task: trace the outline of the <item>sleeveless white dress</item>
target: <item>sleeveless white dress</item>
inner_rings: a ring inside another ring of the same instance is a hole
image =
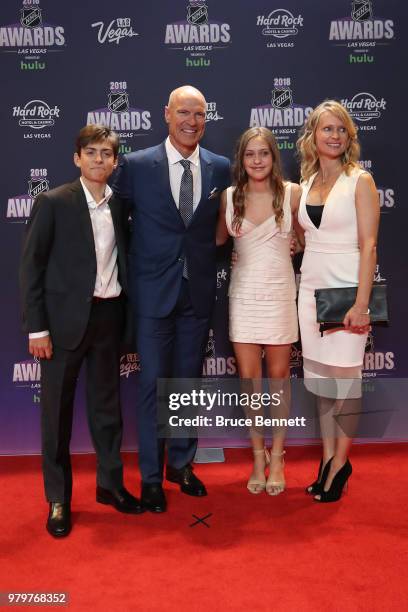
[[[270,345],[290,344],[298,339],[298,327],[296,307],[296,290],[294,272],[290,252],[292,218],[290,204],[291,186],[289,182],[285,187],[285,194],[283,206],[284,214],[281,227],[276,224],[274,213],[258,226],[244,218],[238,235],[232,227],[233,215],[233,206],[232,195],[235,187],[228,187],[227,192],[226,223],[230,235],[234,237],[234,248],[238,255],[237,262],[232,268],[229,289],[229,337],[232,342],[251,343]]]
[[[357,181],[364,171],[360,169],[353,169],[348,177],[344,172],[340,175],[329,194],[325,203],[319,229],[314,225],[307,212],[306,205],[308,194],[316,174],[311,177],[303,186],[298,216],[299,222],[305,232],[305,250],[302,263],[298,305],[305,378],[345,378],[351,380],[361,378],[362,366],[367,334],[357,334],[343,329],[325,332],[321,337],[316,317],[315,289],[321,288],[358,286],[360,255],[358,241],[355,196]],[[347,394],[344,390],[345,396],[352,397],[354,392]],[[360,395],[357,389],[353,397]]]

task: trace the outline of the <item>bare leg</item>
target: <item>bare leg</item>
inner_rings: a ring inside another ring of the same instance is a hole
[[[317,400],[321,433],[323,450],[323,457],[322,472],[327,462],[335,455],[336,443],[336,430],[337,432],[336,422],[334,418],[334,408],[335,400],[330,398],[318,397]]]
[[[308,374],[308,388],[317,395],[317,402],[323,449],[322,466],[320,477],[328,461],[332,459],[329,472],[325,479],[324,490],[328,491],[336,474],[346,462],[361,410],[361,369],[357,367],[345,367],[329,366],[305,359],[304,364],[305,370]],[[313,485],[307,488],[309,492],[313,493]],[[315,499],[320,499],[320,495],[316,495]]]
[[[334,400],[332,414],[336,429],[335,447],[330,468],[324,487],[324,491],[328,491],[336,474],[343,466],[346,462],[348,457],[361,410],[361,398],[354,398],[350,399],[342,399]],[[319,499],[320,495],[315,497]]]
[[[290,369],[289,365],[290,357],[291,345],[271,345],[265,346],[265,350],[267,370],[271,397],[274,393],[279,393],[281,397],[281,402],[279,406],[272,408],[274,418],[288,418],[290,410],[290,388],[289,379]],[[267,492],[271,495],[276,495],[282,492],[285,488],[284,467],[284,453],[285,427],[276,427],[273,431],[270,470],[267,485]]]
[[[242,381],[244,386],[242,390],[249,393],[260,392],[262,383],[262,348],[260,345],[247,343],[233,343],[234,350],[237,361],[239,375]],[[250,434],[254,457],[253,470],[250,477],[248,485],[249,490],[254,493],[261,493],[265,488],[265,470],[267,459],[264,449],[264,440],[263,435],[254,428],[250,428]],[[253,417],[252,410],[248,416]]]

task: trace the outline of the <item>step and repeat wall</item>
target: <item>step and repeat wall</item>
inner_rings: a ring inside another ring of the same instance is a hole
[[[375,177],[381,204],[381,223],[375,283],[388,283],[392,325],[371,335],[364,365],[364,378],[386,383],[387,392],[372,398],[372,405],[391,403],[394,417],[378,439],[408,439],[408,413],[404,415],[407,370],[406,311],[408,303],[406,253],[408,214],[406,207],[407,146],[405,125],[407,92],[406,66],[407,4],[398,0],[317,0],[313,2],[269,0],[131,0],[90,2],[43,0],[2,0],[0,26],[2,170],[0,174],[1,234],[2,340],[0,398],[0,453],[30,453],[39,451],[40,365],[27,354],[27,339],[21,330],[17,269],[26,222],[36,194],[77,178],[77,171],[72,162],[75,135],[86,123],[103,123],[120,133],[120,154],[155,145],[165,139],[164,109],[170,90],[187,83],[202,89],[207,101],[207,122],[203,146],[232,158],[237,138],[248,126],[267,126],[277,137],[287,179],[299,181],[295,144],[299,130],[313,107],[326,98],[337,98],[348,108],[358,126],[362,148],[361,165]],[[220,249],[217,276],[217,297],[203,374],[213,377],[236,377],[236,363],[228,337],[227,296],[230,246]],[[136,353],[124,353],[120,363],[123,384],[124,448],[136,448],[137,376],[142,365]],[[79,379],[72,450],[81,451],[91,449],[85,418],[83,384]],[[302,377],[302,346],[295,344],[291,353],[292,378]],[[224,440],[224,444],[244,442]]]

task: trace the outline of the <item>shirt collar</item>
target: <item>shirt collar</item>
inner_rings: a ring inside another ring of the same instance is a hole
[[[112,195],[112,190],[108,184],[106,185],[103,199],[98,203],[96,203],[92,195],[86,186],[84,182],[80,176],[80,180],[86,199],[88,205],[92,205],[99,206],[104,203],[109,201],[109,200]]]
[[[169,165],[173,165],[177,163],[181,160],[186,159],[194,165],[198,167],[199,165],[199,147],[198,143],[197,146],[193,153],[187,158],[184,158],[176,148],[172,144],[168,136],[165,143],[166,152],[169,164]]]

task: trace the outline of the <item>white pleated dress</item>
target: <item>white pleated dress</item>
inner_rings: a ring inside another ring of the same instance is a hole
[[[358,241],[355,196],[357,181],[364,170],[354,169],[348,177],[344,172],[340,175],[329,194],[324,207],[320,227],[316,227],[310,219],[306,207],[308,194],[316,174],[311,177],[303,187],[298,216],[299,222],[305,232],[305,250],[302,262],[298,304],[299,320],[301,336],[305,378],[342,378],[349,379],[351,388],[353,379],[360,379],[367,334],[357,334],[347,330],[326,331],[321,337],[316,312],[315,289],[358,286],[360,255]],[[343,391],[336,397],[359,397],[358,384],[355,391]]]
[[[232,228],[233,212],[232,195],[235,187],[227,188],[226,224],[230,235],[234,237],[234,248],[238,255],[237,262],[232,268],[229,289],[229,337],[232,342],[272,345],[290,344],[298,339],[298,327],[296,307],[296,292],[294,272],[290,252],[291,229],[292,221],[290,202],[291,183],[285,186],[285,194],[283,206],[284,216],[280,228],[276,223],[274,214],[257,226],[244,218],[238,235]]]

